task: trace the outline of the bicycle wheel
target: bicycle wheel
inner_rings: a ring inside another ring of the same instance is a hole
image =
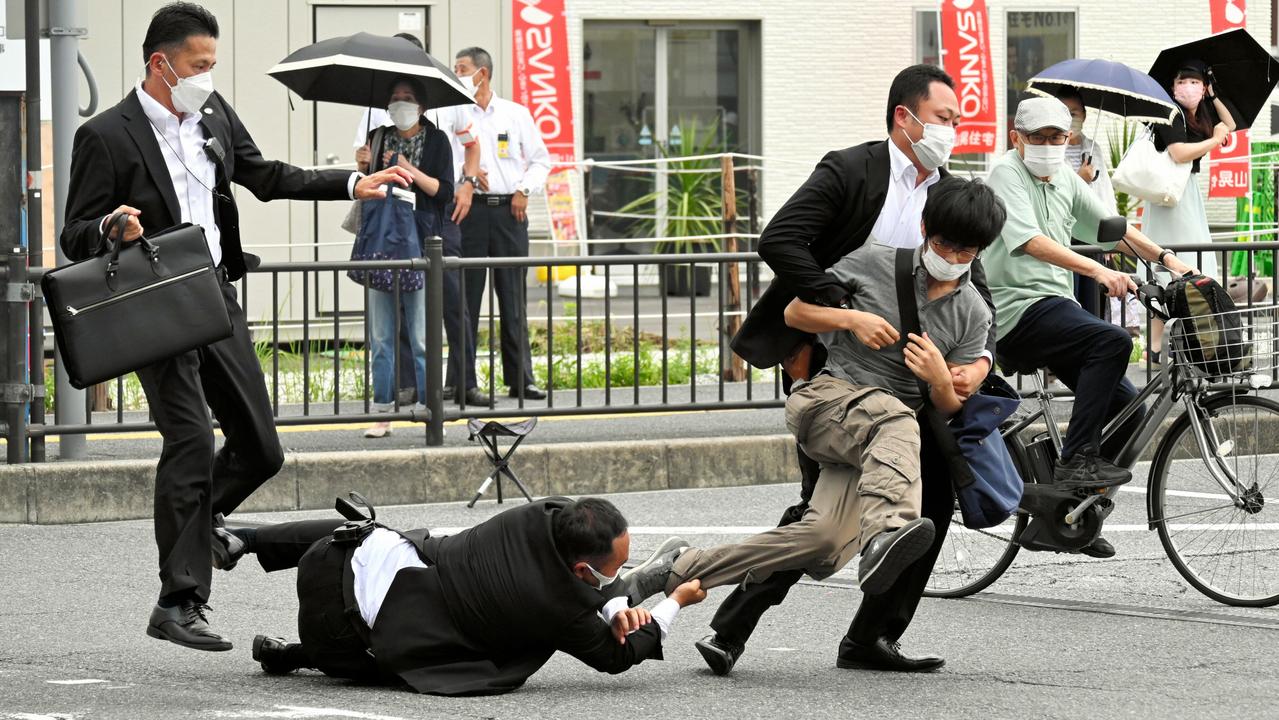
[[[1227,605],[1265,607],[1279,603],[1279,455],[1274,433],[1279,432],[1279,403],[1252,395],[1227,395],[1210,399],[1203,405],[1217,439],[1220,454],[1245,491],[1240,503],[1233,501],[1210,475],[1199,452],[1188,413],[1179,417],[1161,442],[1152,468],[1149,489],[1151,518],[1171,562],[1187,582],[1207,596]]]
[[[963,526],[960,510],[957,504],[944,542],[924,592],[926,597],[949,598],[964,597],[981,591],[997,580],[1012,563],[1021,546],[1011,541],[1023,531],[1027,522],[1026,514],[1017,513],[996,527],[979,530],[971,530]]]

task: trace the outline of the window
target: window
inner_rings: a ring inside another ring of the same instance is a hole
[[[1022,99],[1032,96],[1024,90],[1028,80],[1051,65],[1077,56],[1076,16],[1074,12],[1048,12],[1008,11],[1007,16],[1007,126],[1011,128],[1017,105]]]

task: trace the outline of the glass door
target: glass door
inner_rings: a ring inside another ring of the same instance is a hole
[[[758,146],[758,117],[757,26],[747,23],[685,23],[655,24],[587,21],[584,28],[583,97],[585,135],[583,145],[585,156],[599,160],[637,159],[734,151],[753,152]],[[592,238],[655,236],[652,221],[613,215],[618,208],[663,186],[665,175],[599,168],[592,170],[589,191],[594,218]]]

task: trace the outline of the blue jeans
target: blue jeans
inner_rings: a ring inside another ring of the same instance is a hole
[[[368,299],[368,317],[371,345],[373,406],[376,411],[388,411],[393,408],[397,383],[395,375],[397,299],[396,293],[371,290],[367,293]],[[399,293],[398,300],[402,307],[403,319],[411,347],[416,380],[417,395],[420,403],[425,397],[426,368],[425,363],[425,290]]]

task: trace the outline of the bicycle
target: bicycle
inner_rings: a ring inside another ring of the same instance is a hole
[[[1279,603],[1279,421],[1279,403],[1257,393],[1275,383],[1276,358],[1279,354],[1279,305],[1238,309],[1245,348],[1233,347],[1240,364],[1224,374],[1203,359],[1211,348],[1199,347],[1184,320],[1171,319],[1165,328],[1166,347],[1157,376],[1102,431],[1106,440],[1151,399],[1154,403],[1116,457],[1116,464],[1131,470],[1159,435],[1147,483],[1147,520],[1176,570],[1191,586],[1219,603],[1263,608]],[[1052,396],[1037,373],[1032,375],[1038,408],[1005,424],[1002,433],[1027,486],[1021,508],[1001,526],[984,530],[964,529],[958,508],[925,593],[928,597],[965,597],[989,587],[1009,568],[1027,540],[1027,529],[1035,520],[1045,527],[1029,545],[1040,550],[1077,551],[1098,535],[1118,489],[1068,494],[1065,502],[1046,503],[1062,441],[1051,410]],[[1166,319],[1166,314],[1151,303],[1159,294],[1150,284],[1138,292],[1147,308]],[[1185,410],[1164,432],[1162,423],[1179,403]],[[1058,545],[1050,548],[1044,541],[1046,536]]]

